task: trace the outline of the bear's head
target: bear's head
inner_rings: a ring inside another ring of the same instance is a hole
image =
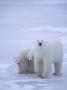
[[[41,47],[45,45],[45,44],[44,40],[37,40],[36,44],[37,43],[38,44],[36,45]]]
[[[37,40],[35,45],[35,49],[40,50],[42,50],[42,52],[45,48],[47,44],[47,41],[41,40]]]

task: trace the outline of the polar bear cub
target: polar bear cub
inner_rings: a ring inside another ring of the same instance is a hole
[[[34,67],[35,73],[39,76],[44,78],[48,77],[51,73],[52,69],[52,64],[54,64],[55,71],[54,74],[56,75],[60,75],[61,73],[62,66],[63,62],[63,48],[61,42],[56,40],[52,41],[37,40],[35,46],[33,50],[28,53],[27,57],[29,60],[33,60],[34,57]]]
[[[32,49],[25,49],[19,53],[15,58],[14,56],[15,61],[17,64],[19,69],[19,73],[22,74],[30,73],[33,74],[34,72],[34,60],[30,61],[28,60],[27,55],[30,51]]]

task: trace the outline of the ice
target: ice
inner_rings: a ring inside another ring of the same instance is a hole
[[[0,0],[0,90],[36,90],[65,90],[67,87],[67,69],[66,71],[67,65],[67,0]],[[18,74],[18,68],[14,61],[14,56],[18,54],[18,52],[19,52],[25,48],[32,48],[34,43],[36,39],[42,39],[46,40],[57,39],[61,41],[63,45],[64,52],[64,56],[63,69],[62,68],[63,75],[61,76],[55,76],[51,75],[51,77],[46,79],[42,79],[33,74]]]

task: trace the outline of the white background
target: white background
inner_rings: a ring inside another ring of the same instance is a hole
[[[67,80],[67,70],[66,72],[67,64],[67,28],[67,1],[65,0],[0,0],[0,90],[28,90],[26,89],[33,90],[53,90],[63,90],[67,88],[67,84],[66,86]],[[60,77],[51,76],[51,78],[47,79],[42,79],[38,78],[34,75],[20,75],[15,72],[17,72],[15,66],[13,62],[14,62],[13,57],[19,52],[25,48],[30,48],[32,47],[34,43],[37,39],[42,39],[46,40],[53,39],[57,39],[61,41],[63,45],[64,51],[64,56],[63,71],[63,75]]]

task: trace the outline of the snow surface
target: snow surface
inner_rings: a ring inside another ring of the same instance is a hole
[[[66,90],[67,86],[67,70],[66,72],[67,66],[67,60],[66,62],[67,56],[67,20],[67,0],[0,0],[0,90],[38,90]],[[56,39],[60,40],[63,44],[64,52],[64,56],[63,71],[63,75],[61,76],[53,76],[53,74],[50,78],[46,79],[42,79],[38,77],[35,75],[29,75],[31,74],[25,75],[20,75],[17,73],[18,69],[16,64],[14,62],[13,57],[19,52],[25,48],[29,48],[33,46],[34,41],[38,39],[42,39],[47,40],[52,39]]]

